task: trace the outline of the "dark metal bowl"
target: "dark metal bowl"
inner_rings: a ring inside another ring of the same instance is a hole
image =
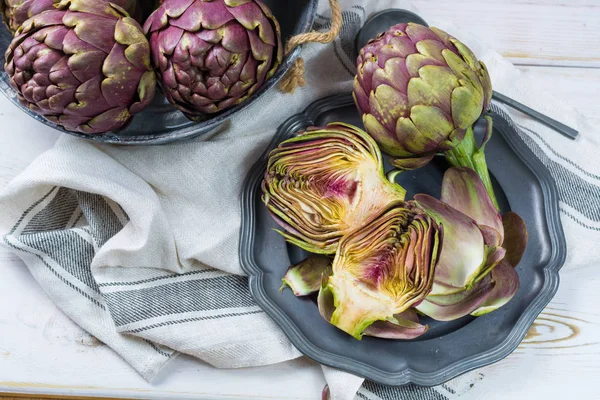
[[[136,115],[127,127],[117,132],[109,132],[103,135],[93,135],[67,131],[24,107],[18,102],[16,94],[8,83],[8,78],[4,70],[4,53],[12,38],[4,26],[0,23],[0,91],[27,114],[41,122],[57,130],[76,136],[106,143],[134,145],[150,145],[161,144],[188,139],[195,137],[209,137],[215,132],[217,127],[251,104],[271,88],[284,76],[300,53],[302,49],[298,48],[286,57],[273,77],[263,84],[263,86],[243,103],[211,116],[207,120],[200,122],[194,122],[188,119],[168,102],[159,90],[152,104],[144,111]],[[316,15],[318,0],[262,0],[269,7],[280,23],[283,40],[297,34],[307,32],[311,29]]]

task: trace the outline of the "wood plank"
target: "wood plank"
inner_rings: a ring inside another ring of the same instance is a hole
[[[597,359],[600,355],[600,312],[597,306],[600,289],[600,276],[594,271],[595,267],[585,267],[574,265],[565,265],[561,271],[561,283],[557,294],[550,304],[538,318],[517,350],[507,358],[495,364],[479,370],[485,377],[472,392],[470,399],[492,400],[511,399],[543,399],[592,398],[589,391],[600,374],[600,364]]]
[[[10,304],[10,307],[0,307],[0,331],[7,333],[0,342],[0,387],[3,392],[25,392],[38,395],[53,394],[106,397],[197,398],[243,398],[266,399],[278,392],[278,399],[307,400],[317,398],[324,383],[319,366],[304,359],[269,367],[240,370],[217,370],[188,357],[176,358],[153,384],[146,383],[127,364],[104,345],[100,345],[63,315],[50,301],[17,258],[4,249],[0,249],[0,264],[3,274],[0,284],[0,304]],[[497,399],[564,398],[579,393],[586,399],[584,389],[600,372],[597,360],[600,355],[600,318],[596,309],[600,284],[596,273],[589,269],[571,270],[567,268],[561,272],[561,285],[557,296],[532,327],[528,336],[514,354],[497,364],[481,369],[483,376],[464,399]],[[0,136],[0,188],[12,179],[38,154],[51,146],[58,136],[55,132],[29,118],[23,118],[21,112],[0,95],[0,121],[9,121],[8,127]],[[600,117],[600,102],[594,89],[600,80],[600,69],[527,67],[521,69],[591,118]]]
[[[67,396],[45,396],[41,397],[28,395],[10,394],[11,395],[0,393],[0,399],[3,400],[55,400],[59,399],[60,400],[111,400],[111,398],[91,397],[71,396],[65,397]]]
[[[444,1],[414,0],[413,2],[419,9],[426,20],[449,20],[471,32],[516,64],[525,65],[577,66],[592,67],[600,67],[600,2],[579,0],[573,2],[565,0],[522,1],[513,0],[487,1],[470,0]]]
[[[600,123],[600,69],[590,68],[559,68],[537,67],[519,67],[525,74],[536,82],[539,86],[555,96],[567,100],[569,104],[573,106],[582,114],[591,119]]]

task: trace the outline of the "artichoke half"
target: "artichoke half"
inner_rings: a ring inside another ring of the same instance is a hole
[[[325,254],[334,254],[342,237],[355,229],[363,226],[369,219],[395,201],[404,199],[405,190],[385,177],[382,157],[377,145],[367,133],[350,125],[335,123],[323,128],[314,128],[283,142],[270,153],[267,168],[262,185],[262,199],[274,219],[284,230],[282,234],[288,241],[312,253]]]
[[[259,0],[164,0],[159,8],[147,19],[144,28],[150,39],[153,61],[166,96],[170,102],[192,119],[202,118],[206,114],[214,114],[241,103],[260,88],[276,71],[282,60],[283,50],[278,22],[266,5]]]
[[[55,10],[57,5],[62,0],[0,0],[0,14],[2,14],[4,21],[11,33],[14,34],[23,23],[28,19],[45,11]],[[109,1],[121,7],[125,10],[134,18],[140,22],[141,13],[138,4],[138,0],[111,0]],[[100,2],[104,1],[108,4],[108,0],[96,0]]]
[[[495,310],[507,303],[515,294],[519,287],[519,277],[514,269],[522,258],[527,242],[527,231],[525,223],[516,213],[510,212],[500,216],[477,173],[469,168],[450,168],[445,174],[443,179],[441,201],[430,196],[421,194],[414,197],[417,205],[444,227],[444,239],[438,264],[436,269],[432,291],[423,302],[415,307],[418,311],[436,320],[447,321],[456,319],[467,315],[480,316]]]
[[[98,134],[122,128],[130,121],[133,115],[143,110],[152,100],[155,94],[156,78],[150,64],[150,48],[139,24],[122,9],[114,4],[95,0],[63,0],[56,4],[56,9],[39,14],[27,20],[18,30],[6,53],[5,70],[10,79],[10,84],[17,92],[19,100],[24,106],[70,131]]]
[[[427,164],[437,153],[444,152],[449,162],[456,167],[466,166],[475,169],[480,176],[493,202],[497,205],[482,149],[491,134],[491,119],[488,120],[488,134],[482,145],[477,145],[473,136],[473,126],[480,116],[488,110],[492,96],[491,80],[485,65],[479,61],[468,47],[442,30],[412,23],[395,25],[367,44],[360,52],[357,62],[357,73],[354,83],[353,95],[367,131],[393,159],[392,164],[400,169],[415,169]]]
[[[331,309],[330,323],[360,340],[364,331],[374,323],[379,321],[385,323],[376,325],[373,329],[378,329],[381,337],[384,331],[388,331],[388,337],[393,337],[394,330],[404,332],[407,324],[400,316],[412,306],[424,299],[432,289],[435,269],[441,249],[442,239],[442,229],[435,221],[416,205],[410,202],[393,203],[377,217],[367,222],[364,227],[353,232],[342,239],[332,265],[332,274],[321,288],[321,297],[330,296],[329,305],[326,300],[321,300],[319,306],[326,319]]]
[[[441,250],[443,232],[441,227],[413,202],[398,201],[391,204],[362,227],[342,238],[333,261],[324,256],[312,256],[298,265],[290,268],[283,279],[284,286],[289,286],[296,296],[305,296],[318,291],[318,305],[321,315],[333,325],[360,340],[363,335],[394,339],[411,339],[421,335],[427,331],[427,326],[421,325],[415,312],[411,307],[422,301],[431,290],[436,266]]]

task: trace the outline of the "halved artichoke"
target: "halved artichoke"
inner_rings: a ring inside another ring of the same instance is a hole
[[[515,212],[508,212],[502,218],[496,209],[477,173],[469,168],[450,168],[445,174],[443,179],[441,201],[427,195],[415,195],[415,202],[440,224],[444,226],[444,240],[432,290],[425,300],[416,307],[418,311],[437,320],[446,321],[453,320],[469,314],[476,316],[484,315],[506,304],[515,294],[519,287],[518,275],[514,269],[524,253],[527,241],[527,232],[525,223]]]
[[[328,280],[332,273],[332,259],[322,255],[311,255],[300,263],[289,268],[282,280],[283,284],[280,291],[288,287],[293,291],[294,295],[299,297],[306,296],[319,292],[317,301],[320,313],[326,321],[330,322],[332,315],[335,310],[333,293],[328,286]],[[428,330],[428,326],[420,324],[416,310],[411,308],[385,321],[376,321],[363,331],[363,335],[389,339],[413,339],[423,334]]]
[[[390,204],[387,209],[367,222],[365,226],[344,237],[341,241],[333,262],[327,257],[314,255],[288,270],[283,279],[283,287],[289,286],[296,296],[305,296],[319,291],[318,306],[322,317],[335,326],[360,340],[363,335],[394,339],[412,339],[425,333],[429,327],[420,324],[416,312],[411,307],[424,299],[432,288],[435,268],[440,255],[443,232],[439,225],[412,202],[399,201]]]
[[[435,269],[441,251],[442,229],[433,219],[412,202],[395,202],[360,228],[342,238],[332,265],[332,273],[321,285],[319,307],[322,314],[330,323],[358,339],[362,338],[363,334],[387,337],[410,337],[409,332],[421,334],[427,329],[420,328],[416,322],[404,314],[414,305],[423,300],[431,291]]]
[[[268,165],[262,186],[262,199],[274,219],[286,231],[281,233],[288,241],[312,253],[325,254],[335,254],[340,239],[346,234],[364,225],[367,220],[385,208],[392,202],[404,199],[405,189],[389,181],[384,174],[382,156],[374,140],[365,132],[353,126],[341,123],[335,123],[322,128],[314,128],[283,142],[270,153]]]

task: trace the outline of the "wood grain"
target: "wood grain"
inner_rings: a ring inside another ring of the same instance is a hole
[[[468,30],[516,64],[521,65],[542,65],[563,66],[600,67],[600,1],[570,1],[566,0],[520,1],[515,0],[487,1],[472,0],[444,1],[416,0],[413,2],[427,20],[451,20],[456,25]]]
[[[517,399],[565,399],[570,398],[593,399],[599,398],[594,394],[597,378],[600,374],[600,311],[597,306],[600,289],[600,277],[596,270],[596,266],[565,265],[560,273],[561,281],[558,292],[547,308],[541,313],[516,351],[504,360],[479,370],[487,377],[470,394],[469,399],[486,400]]]
[[[0,248],[0,333],[0,392],[6,392],[9,399],[38,398],[63,398],[67,396],[92,396],[74,398],[118,398],[267,399],[309,400],[317,398],[324,384],[320,367],[309,360],[302,359],[269,367],[222,371],[185,356],[175,359],[152,384],[146,382],[111,350],[95,341],[60,312],[42,291],[19,259],[4,248]],[[517,64],[533,64],[520,68],[554,94],[578,108],[581,113],[600,124],[600,0],[501,0],[495,1],[413,0],[427,17],[446,19],[465,27]],[[504,360],[480,370],[484,377],[460,399],[474,400],[598,398],[594,386],[600,373],[600,316],[597,305],[600,300],[600,279],[596,268],[568,265],[561,272],[561,284],[556,297],[538,318],[517,350]],[[58,133],[27,117],[0,95],[0,188],[4,187],[38,155],[52,146],[58,137]],[[28,393],[21,397],[11,392]]]
[[[542,87],[557,97],[564,99],[568,99],[568,103],[576,108],[582,114],[594,121],[600,123],[600,69],[592,68],[566,68],[536,67],[533,66],[529,67],[520,67],[521,70]]]
[[[4,394],[0,393],[0,399],[3,400],[55,400],[59,399],[62,400],[109,400],[112,398],[100,397],[92,397],[70,396],[67,397],[63,396],[50,396],[46,395],[42,397],[33,396],[29,395],[21,394],[23,395],[15,394]]]

